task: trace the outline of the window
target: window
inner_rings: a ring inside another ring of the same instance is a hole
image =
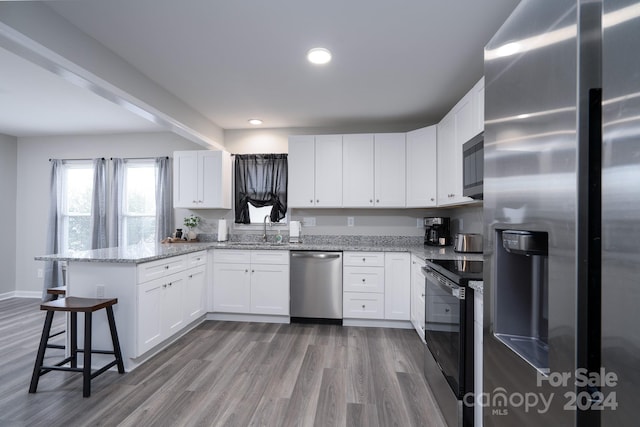
[[[156,241],[156,210],[155,189],[156,185],[155,172],[155,165],[153,161],[125,161],[124,182],[124,194],[122,218],[123,241],[127,245],[135,244],[141,242],[151,243]]]
[[[262,207],[256,207],[249,203],[249,210],[250,220],[251,224],[263,224],[265,216],[269,216],[271,213],[273,205],[269,205]],[[287,216],[285,213],[285,217],[274,224],[287,224]]]
[[[269,215],[274,223],[286,223],[287,203],[287,154],[248,154],[244,155],[236,155],[234,165],[234,190],[235,224],[258,224],[264,221],[265,216]]]
[[[91,162],[77,162],[65,162],[63,170],[62,197],[62,214],[63,230],[62,237],[64,251],[79,251],[91,249],[91,210],[93,186],[93,166]]]

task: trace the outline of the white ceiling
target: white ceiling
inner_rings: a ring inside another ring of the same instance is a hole
[[[464,0],[452,1],[430,0],[326,0],[313,2],[300,0],[61,0],[48,3],[52,9],[134,66],[147,76],[224,129],[250,128],[246,120],[256,117],[263,119],[265,128],[294,127],[348,127],[387,126],[396,130],[409,129],[437,122],[483,74],[483,47],[520,0]],[[65,121],[60,117],[47,125],[48,113],[44,105],[15,99],[14,113],[23,117],[11,119],[15,124],[23,120],[39,123],[43,129]],[[323,67],[309,65],[305,59],[306,50],[317,46],[327,47],[333,54],[333,62]],[[103,111],[92,118],[74,112],[74,121],[85,129],[100,129],[97,116],[104,116],[105,105],[77,99]],[[124,127],[135,124],[130,112],[116,121]],[[53,93],[48,99],[56,99],[48,110],[59,109],[59,94]],[[0,81],[0,97],[10,89]],[[5,132],[6,120],[0,116],[0,132]],[[13,57],[12,66],[25,66]],[[42,84],[55,86],[48,77]],[[39,87],[45,94],[50,89]]]
[[[159,131],[160,127],[89,91],[69,82],[54,74],[4,49],[0,48],[0,128],[0,133],[19,137],[68,134],[84,134],[153,131]]]

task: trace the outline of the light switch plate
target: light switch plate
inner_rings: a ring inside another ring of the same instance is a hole
[[[316,226],[316,218],[314,217],[304,217],[302,223],[303,221],[303,226],[307,227],[311,227]]]
[[[416,227],[418,228],[422,228],[424,224],[424,220],[421,218],[417,218],[417,222]]]
[[[354,225],[354,217],[347,217],[347,226],[349,227],[353,227]]]

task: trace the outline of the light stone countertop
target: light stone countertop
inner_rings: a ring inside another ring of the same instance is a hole
[[[454,252],[451,246],[445,247],[433,247],[420,245],[384,242],[379,245],[370,243],[360,244],[355,242],[333,243],[284,243],[234,242],[218,242],[138,244],[124,247],[119,247],[36,256],[34,260],[49,261],[94,262],[107,263],[142,263],[209,249],[279,250],[351,251],[392,252],[408,252],[423,259],[482,260],[482,254],[460,253]]]
[[[469,281],[469,287],[481,294],[483,294],[483,281]]]

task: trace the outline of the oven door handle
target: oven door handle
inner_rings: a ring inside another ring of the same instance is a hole
[[[465,300],[465,288],[460,286],[449,280],[433,272],[427,268],[423,268],[423,270],[427,276],[444,291],[450,294],[460,300]]]

